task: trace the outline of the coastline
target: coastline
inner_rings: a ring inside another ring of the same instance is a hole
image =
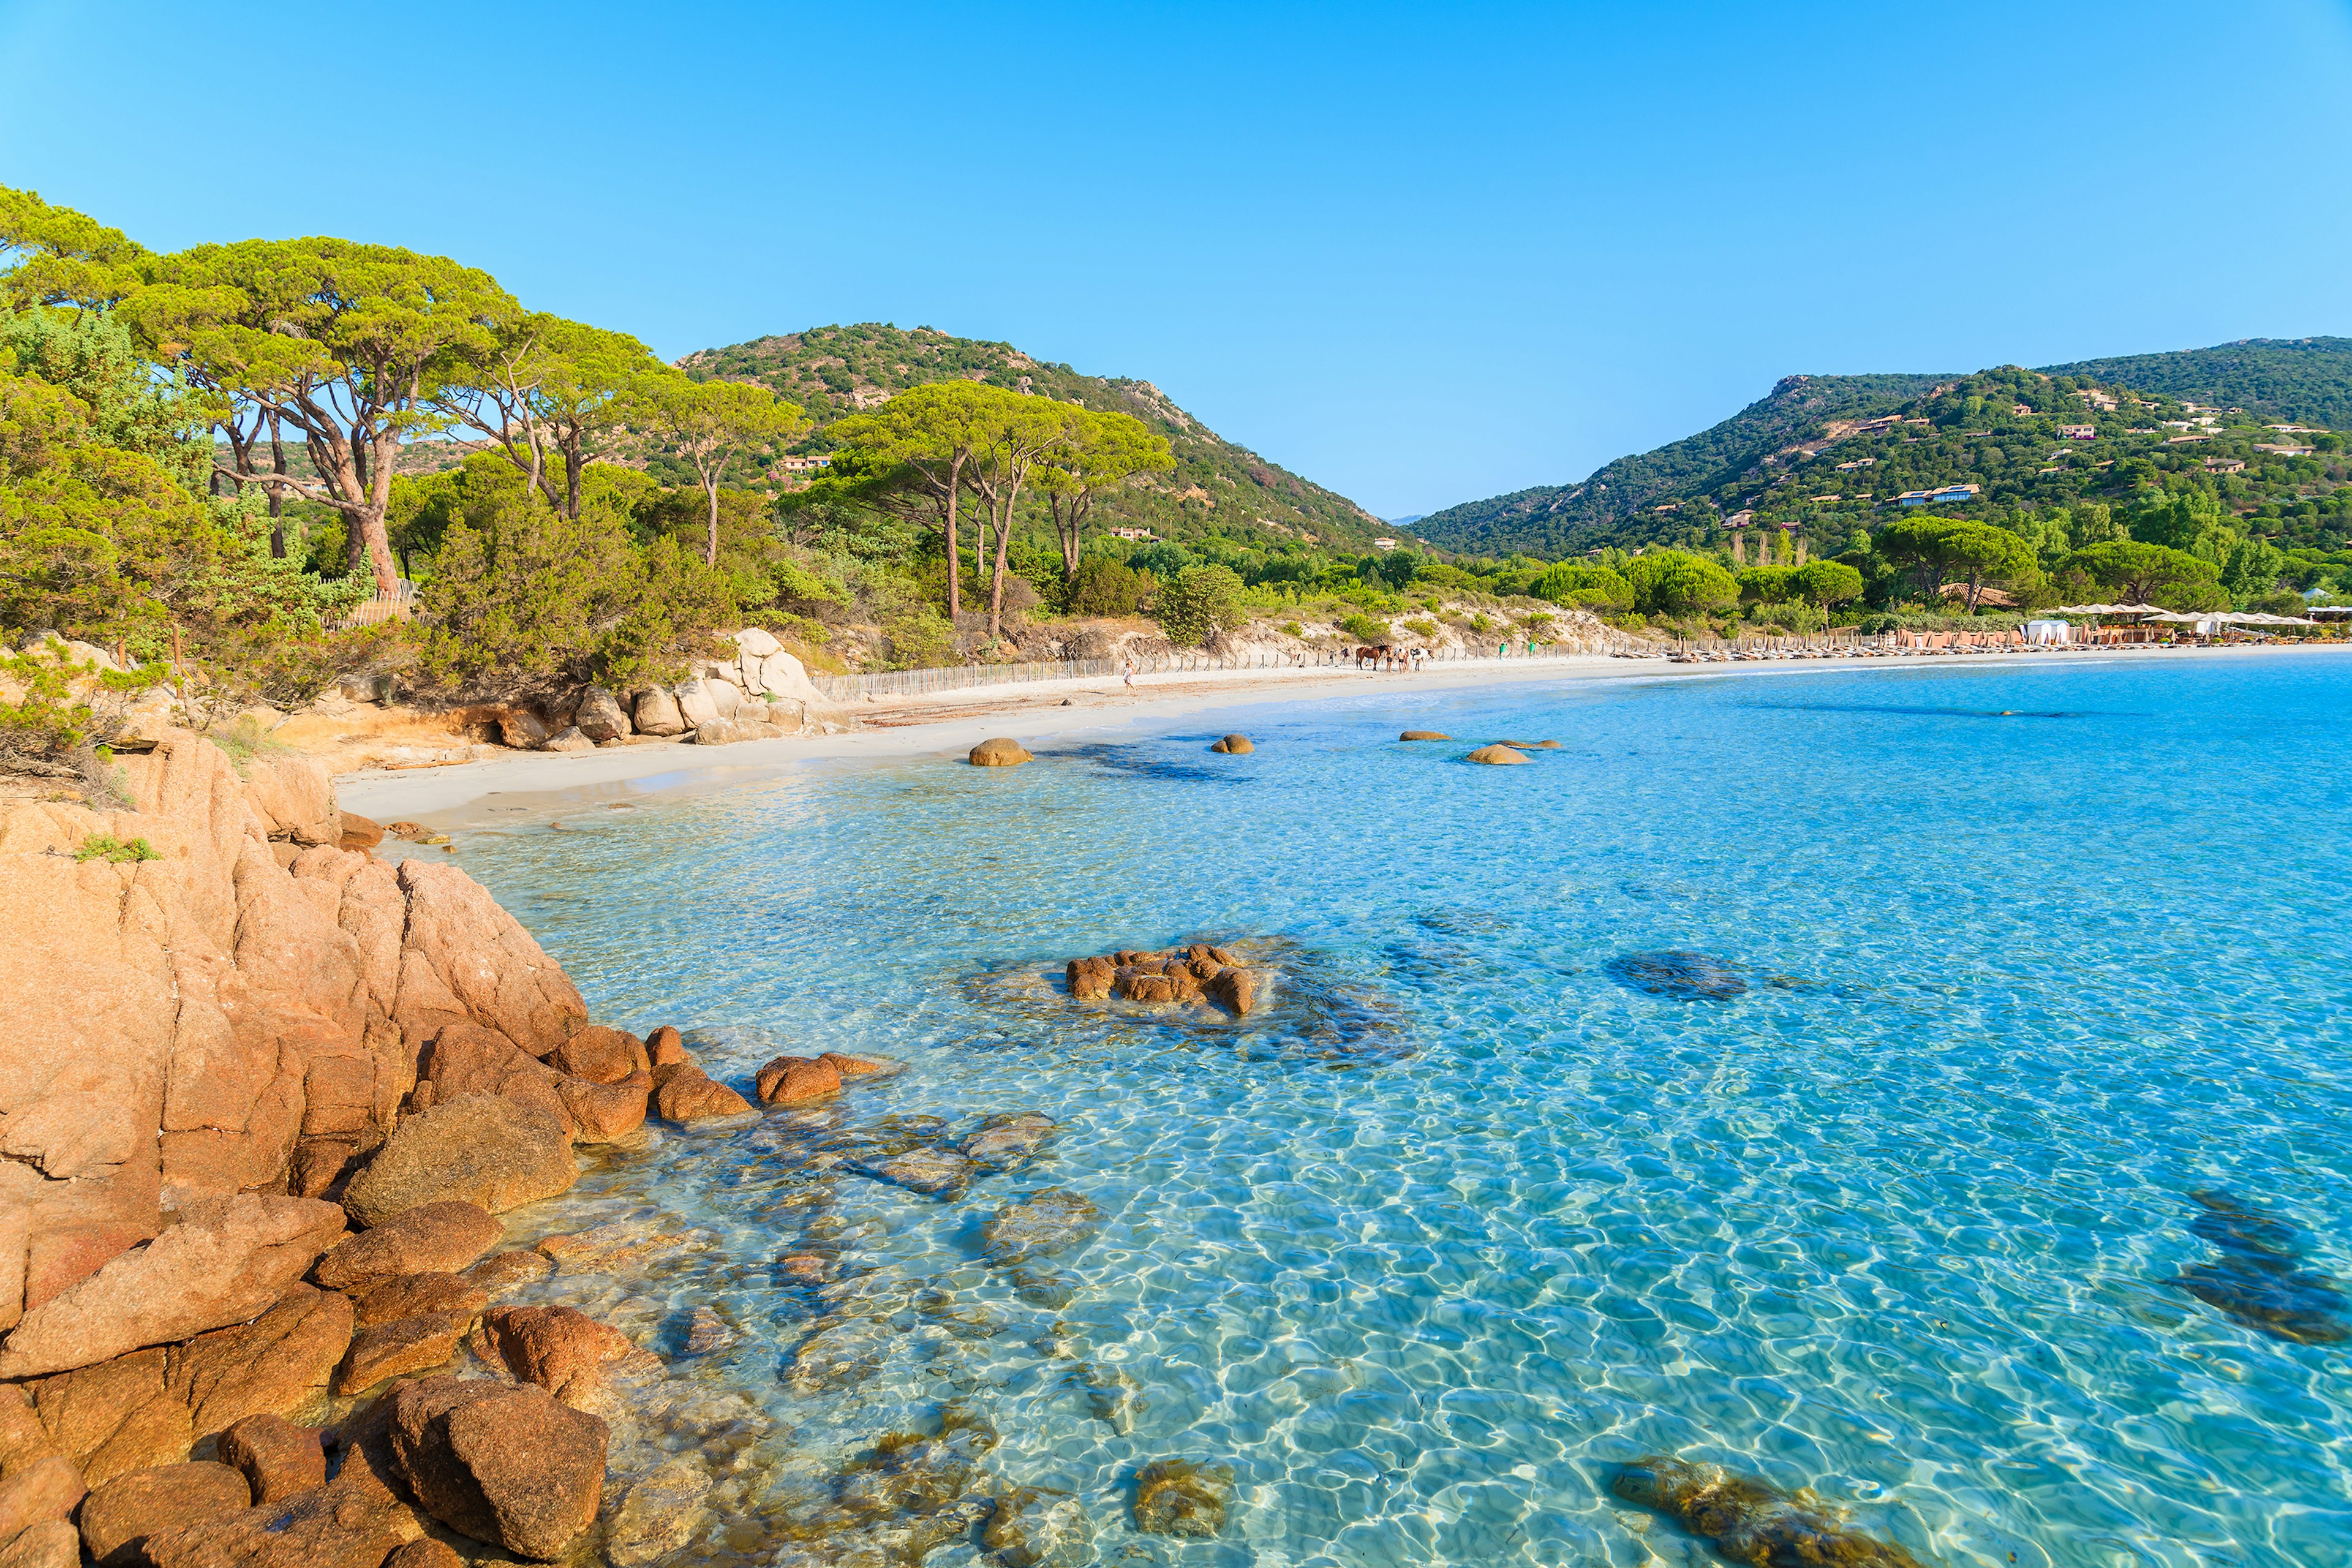
[[[1401,697],[1487,688],[1822,674],[1867,669],[2076,668],[2158,658],[2152,650],[1978,655],[1962,658],[1814,659],[1688,665],[1593,656],[1417,674],[1323,669],[1173,673],[1140,678],[1131,692],[1116,677],[1055,680],[888,700],[858,710],[877,726],[835,734],[740,742],[718,752],[676,742],[642,742],[576,753],[522,752],[488,761],[425,768],[360,771],[337,777],[335,789],[345,808],[380,822],[415,820],[439,832],[480,824],[483,802],[498,796],[499,818],[573,809],[581,804],[717,791],[772,778],[811,762],[898,761],[926,755],[951,758],[988,737],[1008,733],[1025,742],[1153,735],[1228,713],[1235,729],[1263,710],[1340,695]],[[2256,648],[2164,649],[2165,663],[2202,662],[2262,654],[2323,653],[2324,647]]]

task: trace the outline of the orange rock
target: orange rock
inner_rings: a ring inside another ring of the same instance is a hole
[[[824,1058],[803,1058],[786,1056],[774,1058],[759,1070],[756,1091],[763,1103],[787,1106],[811,1103],[841,1091],[842,1076],[838,1068]]]
[[[576,1405],[602,1382],[604,1365],[626,1356],[636,1347],[625,1334],[567,1306],[494,1307],[484,1317],[477,1343],[486,1359],[502,1362],[519,1380],[540,1384],[567,1405]]]
[[[273,1414],[247,1416],[220,1435],[216,1447],[221,1460],[245,1476],[255,1505],[275,1504],[301,1490],[324,1485],[327,1477],[321,1431],[299,1426]]]
[[[1207,982],[1203,989],[1208,996],[1238,1016],[1245,1016],[1254,1008],[1255,1001],[1255,981],[1247,970],[1236,966],[1223,968]]]
[[[598,1084],[619,1083],[635,1072],[648,1071],[653,1064],[644,1042],[629,1033],[604,1026],[588,1025],[570,1037],[548,1059],[558,1071]]]
[[[357,1393],[386,1379],[440,1367],[450,1362],[473,1320],[470,1312],[439,1311],[416,1314],[362,1329],[353,1337],[334,1378],[333,1390],[339,1395]]]
[[[384,829],[373,820],[348,811],[340,813],[341,834],[338,846],[344,850],[363,851],[372,849],[381,842],[384,836]]]
[[[557,1094],[572,1121],[576,1139],[583,1142],[614,1142],[626,1138],[642,1127],[647,1114],[653,1085],[650,1074],[641,1069],[616,1082],[599,1083],[578,1078],[563,1078],[555,1084]]]
[[[690,1062],[675,1064],[656,1070],[654,1109],[667,1121],[683,1123],[749,1114],[755,1109],[735,1090],[713,1080]]]
[[[680,1033],[675,1026],[664,1026],[656,1029],[646,1041],[651,1067],[656,1068],[692,1060],[683,1045]]]
[[[488,1305],[489,1292],[480,1285],[457,1273],[429,1272],[401,1276],[373,1288],[358,1303],[354,1322],[363,1328],[427,1312],[446,1311],[463,1312],[469,1317],[478,1315]]]
[[[385,1281],[403,1275],[452,1271],[465,1268],[503,1237],[504,1227],[479,1205],[469,1202],[440,1201],[417,1205],[389,1217],[382,1224],[348,1238],[320,1259],[313,1275],[323,1287],[360,1295]]]

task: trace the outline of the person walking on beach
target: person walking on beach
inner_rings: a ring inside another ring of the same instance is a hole
[[[1127,688],[1133,688],[1135,681],[1136,666],[1131,657],[1124,662],[1123,672],[1124,684]]]

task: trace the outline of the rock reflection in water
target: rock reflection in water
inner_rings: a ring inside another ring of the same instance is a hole
[[[1620,984],[1651,995],[1681,999],[1727,1001],[1747,993],[1747,982],[1723,963],[1703,953],[1676,950],[1664,950],[1623,954],[1606,962],[1602,970]]]
[[[2332,1279],[2300,1267],[2305,1247],[2302,1232],[2290,1222],[2250,1207],[2225,1193],[2199,1192],[2189,1194],[2201,1207],[2189,1228],[2216,1249],[2218,1258],[2191,1267],[2166,1283],[2194,1296],[2237,1322],[2275,1338],[2300,1343],[2337,1343],[2352,1338],[2352,1302]]]
[[[1622,1468],[1611,1488],[1618,1497],[1662,1513],[1730,1562],[1756,1568],[1923,1568],[1905,1549],[1854,1530],[1830,1506],[1805,1489],[1790,1494],[1715,1464],[1685,1462],[1667,1456],[1650,1456]]]

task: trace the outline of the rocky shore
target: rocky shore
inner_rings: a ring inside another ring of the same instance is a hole
[[[1007,1568],[1091,1561],[1090,1526],[1075,1502],[1005,1488],[981,1466],[994,1433],[943,1418],[937,1432],[880,1434],[843,1468],[793,1452],[752,1400],[678,1370],[652,1342],[544,1295],[548,1280],[575,1273],[625,1279],[697,1242],[661,1226],[617,1222],[517,1246],[510,1216],[572,1191],[588,1163],[642,1142],[649,1121],[751,1133],[814,1183],[859,1178],[937,1204],[1026,1170],[1059,1131],[1045,1116],[1007,1111],[961,1130],[922,1116],[854,1124],[842,1108],[900,1064],[835,1053],[771,1059],[746,1094],[707,1075],[675,1026],[644,1037],[592,1021],[579,990],[524,929],[456,867],[377,858],[384,830],[340,810],[324,764],[310,758],[231,758],[196,733],[159,727],[149,751],[121,759],[131,810],[98,811],[60,799],[0,805],[0,913],[17,940],[0,954],[0,985],[21,1022],[0,1055],[0,1568],[434,1567],[518,1559],[641,1566],[702,1542],[727,1562],[912,1562],[950,1539],[970,1538]],[[822,1309],[782,1370],[795,1392],[847,1387],[889,1348],[873,1301],[815,1217],[774,1264]],[[1051,1310],[1072,1296],[1048,1260],[1086,1247],[1101,1218],[1081,1193],[1034,1186],[1002,1196],[979,1228],[982,1254],[1027,1300]],[[1221,948],[1074,961],[1071,992],[1187,1004],[1248,1013],[1257,982]],[[1138,1530],[1204,1535],[1222,1526],[1226,1482],[1174,1459],[1135,1492]],[[688,1360],[740,1341],[742,1331],[702,1310],[670,1351]],[[1089,1369],[1108,1419],[1123,1423],[1133,1391],[1110,1370]],[[937,1304],[950,1335],[968,1314]]]

